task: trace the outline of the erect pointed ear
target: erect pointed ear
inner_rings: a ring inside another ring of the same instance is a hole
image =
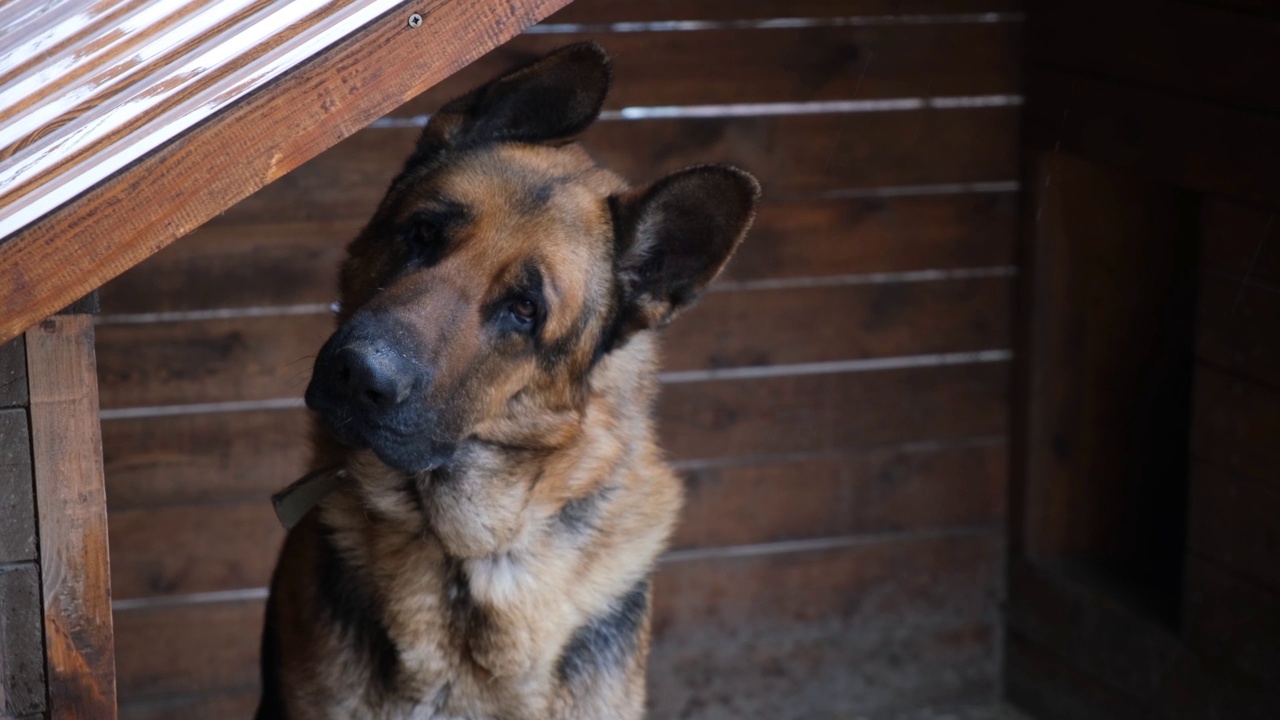
[[[611,198],[617,236],[617,270],[622,292],[622,338],[637,330],[664,325],[678,312],[693,303],[701,290],[718,274],[742,240],[751,223],[760,191],[759,184],[749,173],[728,165],[707,165],[682,170],[641,189]]]
[[[515,141],[533,143],[556,143],[570,140],[585,130],[598,116],[611,83],[611,66],[606,52],[596,43],[584,42],[561,48],[526,66],[490,82],[448,103],[431,118],[419,142],[417,156],[428,156],[441,149],[463,145],[475,145],[497,141]]]

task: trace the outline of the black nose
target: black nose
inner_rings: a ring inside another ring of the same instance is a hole
[[[334,356],[333,376],[340,391],[345,392],[351,402],[386,410],[396,407],[407,399],[414,385],[414,377],[410,367],[400,356],[384,345],[361,342],[356,342],[340,348]]]

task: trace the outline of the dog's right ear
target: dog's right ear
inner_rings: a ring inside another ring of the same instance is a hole
[[[611,83],[611,66],[606,52],[596,43],[584,42],[559,49],[525,67],[498,78],[448,103],[431,118],[419,141],[414,160],[425,160],[444,149],[503,141],[558,144],[571,140],[585,130],[598,116]]]

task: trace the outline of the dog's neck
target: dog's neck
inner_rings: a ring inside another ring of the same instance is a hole
[[[640,332],[593,367],[586,405],[574,414],[554,446],[523,449],[476,440],[462,443],[452,464],[429,473],[410,475],[386,466],[370,450],[343,451],[320,430],[317,434],[317,465],[342,464],[352,481],[320,505],[322,522],[336,529],[365,524],[364,532],[400,534],[438,538],[449,556],[466,559],[501,554],[550,522],[582,522],[594,497],[609,493],[618,476],[657,453],[649,411],[657,388],[654,332]]]

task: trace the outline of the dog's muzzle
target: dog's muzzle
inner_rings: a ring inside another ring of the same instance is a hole
[[[452,445],[437,438],[438,424],[425,399],[431,380],[431,371],[417,361],[413,349],[400,347],[385,338],[398,336],[387,322],[357,316],[346,323],[326,343],[319,353],[305,396],[307,406],[318,413],[328,431],[341,443],[350,447],[372,449],[384,462],[399,470],[414,473],[431,470],[443,463],[452,452]]]

